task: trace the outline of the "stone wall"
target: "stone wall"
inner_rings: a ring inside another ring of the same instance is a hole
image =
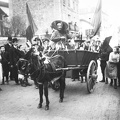
[[[20,15],[21,17],[24,21],[26,24],[26,28],[28,24],[28,21],[26,11],[26,2],[27,2],[32,15],[36,25],[37,25],[38,29],[38,32],[36,33],[40,34],[44,33],[48,28],[50,31],[50,25],[51,23],[54,19],[54,0],[10,0],[10,6],[9,4],[10,10],[10,14],[11,18],[13,16]]]

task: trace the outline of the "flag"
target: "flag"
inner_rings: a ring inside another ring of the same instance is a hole
[[[95,11],[92,21],[93,31],[93,36],[95,36],[98,32],[101,26],[101,12],[102,2],[103,1],[99,0],[98,1]]]
[[[29,24],[26,30],[26,38],[31,41],[31,40],[35,34],[35,33],[38,29],[34,21],[31,13],[29,7],[27,3],[26,4],[26,10]]]

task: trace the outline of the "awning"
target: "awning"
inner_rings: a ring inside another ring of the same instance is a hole
[[[3,16],[8,17],[8,15],[4,12],[3,8],[0,8],[0,15],[5,15]]]

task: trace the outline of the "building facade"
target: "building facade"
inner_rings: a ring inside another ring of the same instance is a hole
[[[36,25],[37,25],[38,29],[37,34],[42,35],[40,34],[44,34],[47,30],[50,34],[51,30],[50,26],[53,21],[58,20],[62,20],[67,22],[75,22],[79,21],[79,13],[78,9],[79,5],[79,0],[9,0],[9,4],[10,14],[9,12],[11,19],[14,16],[18,16],[18,14],[25,23],[27,28],[28,22],[26,11],[26,4],[27,2],[30,9],[31,13]]]

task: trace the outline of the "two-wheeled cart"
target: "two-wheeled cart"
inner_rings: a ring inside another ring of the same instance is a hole
[[[62,70],[66,70],[66,71],[70,70],[74,70],[78,69],[79,70],[81,75],[85,75],[86,77],[86,79],[87,89],[89,93],[93,92],[94,90],[97,78],[97,65],[98,53],[96,52],[87,51],[83,50],[61,50],[55,51],[53,50],[49,52],[49,56],[53,56],[51,55],[55,54],[53,55],[58,54],[64,57],[66,61],[67,67],[63,68],[59,68],[55,70],[57,71]]]

